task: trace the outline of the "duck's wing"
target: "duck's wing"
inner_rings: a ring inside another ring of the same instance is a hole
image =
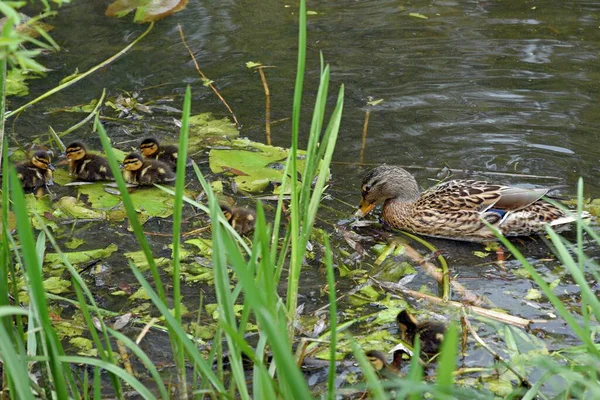
[[[418,202],[422,205],[439,209],[469,210],[473,211],[477,211],[482,213],[490,209],[499,210],[504,212],[520,210],[530,205],[538,200],[548,192],[548,189],[529,189],[499,185],[489,183],[484,181],[468,180],[452,180],[436,186],[424,192]]]
[[[468,180],[452,180],[433,187],[423,193],[415,205],[417,209],[422,208],[427,208],[440,210],[455,211],[464,210],[482,212],[488,209],[498,202],[502,196],[501,192],[506,187],[499,185],[490,184],[484,181]]]

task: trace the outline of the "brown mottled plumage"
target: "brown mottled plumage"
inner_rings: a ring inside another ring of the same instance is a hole
[[[113,176],[108,163],[104,157],[96,154],[89,154],[85,145],[81,142],[74,142],[66,147],[65,154],[69,161],[69,165],[70,173],[80,179],[86,181],[94,181],[113,180]]]
[[[51,157],[49,152],[43,150],[39,150],[35,152],[30,160],[16,165],[17,176],[21,181],[24,189],[36,189],[44,186],[48,186],[53,184],[52,180],[54,167],[51,163]]]
[[[553,205],[540,199],[547,193],[549,189],[528,189],[491,184],[484,181],[466,180],[454,180],[442,183],[421,193],[415,180],[407,171],[398,167],[383,165],[370,171],[362,181],[362,196],[357,216],[364,216],[372,210],[378,201],[384,200],[382,217],[384,221],[392,227],[430,236],[469,241],[482,241],[495,239],[493,232],[484,224],[484,220],[501,231],[506,236],[523,236],[544,232],[544,227],[548,224],[559,230],[568,228],[567,224],[575,219]]]
[[[161,145],[156,138],[146,138],[139,144],[139,149],[144,158],[149,159],[154,159],[166,163],[175,171],[177,166],[178,154],[178,146],[174,145]],[[187,166],[191,165],[191,159],[186,164]]]
[[[230,207],[224,204],[221,204],[221,210],[223,211],[224,215],[230,224],[240,235],[244,235],[254,230],[256,215],[254,211],[249,209],[236,207]]]
[[[437,354],[443,341],[446,328],[444,324],[438,322],[430,321],[417,322],[416,318],[406,310],[402,310],[397,317],[397,322],[400,329],[402,340],[412,345],[413,345],[416,337],[419,337],[421,352],[429,356]]]
[[[144,185],[148,186],[157,183],[169,183],[174,181],[176,177],[170,166],[162,162],[154,160],[143,159],[142,156],[136,153],[129,153],[122,162],[123,174],[125,181],[131,184]]]

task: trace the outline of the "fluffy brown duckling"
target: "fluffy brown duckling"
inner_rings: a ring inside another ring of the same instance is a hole
[[[81,142],[77,141],[72,143],[66,147],[65,154],[69,161],[69,165],[70,173],[80,179],[86,181],[94,181],[113,180],[113,176],[108,163],[106,159],[100,155],[88,153],[86,146]]]
[[[221,204],[221,209],[225,217],[233,228],[241,235],[244,235],[254,230],[256,217],[255,211],[250,209],[237,207],[231,207],[225,204]]]
[[[49,152],[43,150],[39,150],[35,152],[30,160],[16,165],[17,174],[22,183],[24,189],[36,189],[45,186],[53,185],[53,175],[52,171],[55,169],[51,162],[51,156]]]
[[[142,186],[149,186],[158,183],[168,183],[172,182],[176,179],[175,175],[170,166],[162,162],[154,160],[143,159],[141,155],[137,153],[129,153],[124,159],[122,163],[123,172],[123,176],[126,182],[132,184],[136,184]]]
[[[400,372],[402,366],[403,358],[404,354],[408,354],[403,350],[398,350],[394,351],[393,355],[393,359],[391,363],[388,363],[386,354],[380,351],[376,350],[371,350],[364,353],[375,371],[381,376],[385,377],[398,376]]]
[[[157,160],[168,164],[175,172],[178,158],[178,146],[174,145],[161,145],[157,139],[153,138],[146,138],[139,144],[139,149],[144,158]],[[188,159],[186,166],[191,165],[191,160]]]
[[[419,337],[421,352],[428,356],[432,356],[438,353],[446,331],[446,327],[443,323],[432,321],[417,322],[416,318],[406,310],[402,310],[397,317],[397,322],[399,326],[401,334],[401,338],[406,342],[413,345],[416,337]]]

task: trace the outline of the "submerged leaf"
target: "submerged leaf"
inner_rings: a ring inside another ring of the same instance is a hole
[[[43,281],[44,289],[47,291],[54,294],[58,294],[63,293],[69,291],[70,285],[71,287],[71,282],[57,277],[51,277]]]

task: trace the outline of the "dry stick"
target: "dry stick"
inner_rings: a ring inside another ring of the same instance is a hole
[[[405,243],[403,243],[406,255],[421,266],[424,270],[427,273],[431,276],[440,284],[444,281],[444,274],[439,271],[437,267],[430,262],[424,259],[422,255],[412,247]],[[463,297],[465,301],[475,305],[480,305],[484,302],[482,298],[471,292],[458,282],[451,280],[449,285]]]
[[[205,82],[208,82],[208,86],[210,87],[230,113],[235,123],[238,130],[240,130],[241,126],[232,110],[228,104],[218,91],[210,81],[204,74],[200,69],[194,54],[190,48],[187,44],[183,31],[180,24],[178,24],[178,28],[182,42],[188,51],[197,71]]]
[[[148,332],[154,325],[155,323],[159,321],[159,319],[157,318],[152,318],[144,327],[138,336],[135,341],[136,344],[139,345]]]
[[[131,364],[127,350],[127,349],[124,345],[120,340],[117,340],[117,345],[123,364],[124,368],[127,372],[129,375],[134,376],[133,370]]]
[[[126,53],[152,30],[154,23],[152,22],[146,30],[137,38],[131,43],[116,54],[85,72],[70,80],[54,88],[22,106],[13,111],[6,114],[6,119],[24,110],[28,107],[72,85],[85,78],[97,70],[102,68],[111,63]]]
[[[471,324],[463,309],[463,320],[467,328],[477,342],[494,357],[494,359],[502,364],[516,376],[519,380],[522,386],[530,388],[531,384],[528,380],[515,369],[496,352],[487,345],[480,336],[476,333]]]
[[[265,94],[265,103],[266,101],[265,108],[266,106],[265,113],[265,123],[266,141],[267,145],[271,145],[271,133],[270,110],[270,92],[262,66],[258,66],[259,75],[260,75],[264,90]]]
[[[563,180],[563,178],[552,176],[525,174],[521,174],[498,172],[475,170],[467,170],[447,168],[447,170],[453,173],[475,174],[495,176],[502,176],[522,178],[542,179],[557,180]],[[364,166],[380,166],[382,163],[370,163],[339,161],[332,161],[331,164]],[[429,171],[434,171],[436,172],[441,170],[441,168],[410,165],[393,165],[406,169],[415,169]]]
[[[362,140],[360,152],[360,164],[363,164],[364,160],[364,154],[366,146],[366,142],[368,127],[369,120],[370,114],[370,110],[367,110],[365,114],[365,118],[363,128]]]
[[[464,309],[480,316],[488,318],[507,324],[523,328],[527,327],[534,322],[544,322],[537,320],[534,321],[510,315],[505,313],[487,309],[477,306],[472,306],[450,300],[445,302],[440,298],[423,293],[408,289],[401,285],[395,283],[380,281],[372,277],[368,277],[383,289],[394,292],[398,292],[403,295],[426,300],[427,301],[442,306],[448,306],[459,309]]]

